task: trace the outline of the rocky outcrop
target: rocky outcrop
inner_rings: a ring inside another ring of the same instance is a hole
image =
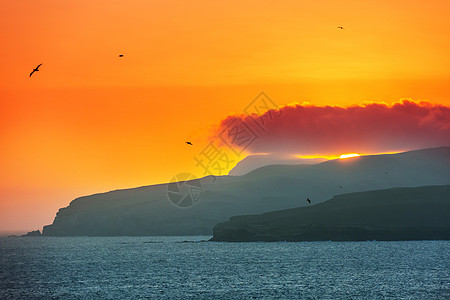
[[[37,230],[35,231],[31,231],[24,235],[21,236],[23,237],[33,237],[40,236],[42,235],[40,231],[41,230]]]

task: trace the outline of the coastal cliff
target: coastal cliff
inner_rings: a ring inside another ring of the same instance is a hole
[[[259,214],[272,211],[293,208],[308,205],[306,198],[310,198],[314,204],[325,201],[336,195],[397,187],[413,187],[431,185],[450,185],[450,146],[395,154],[364,156],[341,160],[332,160],[312,165],[273,165],[262,167],[242,176],[205,177],[186,183],[199,187],[201,194],[196,204],[190,207],[182,208],[172,205],[168,197],[168,184],[162,184],[114,191],[81,197],[72,201],[69,206],[60,209],[51,225],[44,226],[43,236],[108,236],[183,235],[212,235],[214,225],[227,221],[230,217],[238,215]]]

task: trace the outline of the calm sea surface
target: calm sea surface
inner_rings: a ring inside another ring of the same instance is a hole
[[[0,299],[103,299],[159,298],[182,299],[269,299],[273,298],[292,299],[450,299],[450,241],[378,242],[231,243],[199,242],[210,237],[73,237],[69,238],[31,237],[27,238],[0,238]]]

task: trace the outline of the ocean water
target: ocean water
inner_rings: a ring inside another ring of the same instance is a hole
[[[205,242],[209,237],[32,237],[28,238],[0,238],[0,299],[226,299],[450,299],[450,241],[372,242],[228,243]]]

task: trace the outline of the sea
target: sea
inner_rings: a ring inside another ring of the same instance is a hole
[[[450,241],[354,242],[260,242],[242,243],[208,242],[209,237],[178,237],[0,237],[0,299],[446,299],[450,299]]]

